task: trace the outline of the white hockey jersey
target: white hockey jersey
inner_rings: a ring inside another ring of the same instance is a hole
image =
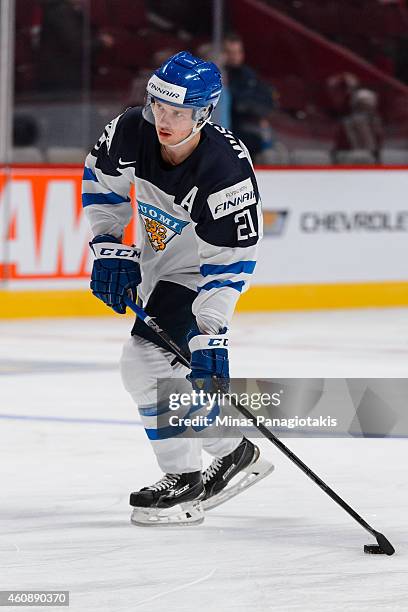
[[[137,245],[141,250],[142,283],[137,292],[145,304],[159,281],[167,281],[181,285],[198,293],[192,305],[192,310],[202,331],[217,333],[221,327],[228,326],[240,294],[246,290],[255,268],[257,247],[262,231],[262,221],[258,188],[247,149],[228,130],[210,123],[202,129],[200,143],[188,158],[176,166],[170,166],[163,160],[154,126],[143,119],[140,109],[130,108],[110,123],[94,148],[86,159],[83,179],[83,204],[94,234],[110,234],[120,238],[133,213],[129,192],[133,182],[135,187],[138,219]]]

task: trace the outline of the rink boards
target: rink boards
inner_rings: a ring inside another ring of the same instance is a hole
[[[261,168],[256,169],[263,202],[264,234],[252,287],[240,300],[238,308],[242,311],[408,305],[407,243],[408,225],[408,206],[405,201],[408,190],[408,169],[400,167],[381,169],[375,167],[353,168]],[[107,315],[107,309],[90,295],[88,285],[92,261],[88,246],[90,231],[82,210],[80,199],[82,167],[42,167],[14,167],[0,172],[0,317],[31,316]],[[126,242],[136,242],[136,225],[133,221],[127,229]]]

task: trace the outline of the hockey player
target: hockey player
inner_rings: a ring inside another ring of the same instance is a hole
[[[205,510],[218,505],[270,473],[274,466],[260,457],[260,450],[239,432],[218,428],[214,437],[184,437],[176,430],[165,436],[157,425],[159,416],[169,410],[168,405],[161,405],[157,397],[157,379],[182,380],[189,389],[199,380],[216,377],[225,382],[229,377],[227,332],[238,298],[247,287],[255,267],[257,246],[262,229],[259,193],[251,162],[245,146],[228,131],[209,122],[212,111],[218,102],[222,86],[218,67],[182,51],[166,61],[149,79],[144,110],[130,108],[110,123],[85,162],[83,189],[83,204],[94,235],[91,245],[95,256],[91,284],[92,292],[118,313],[125,313],[124,294],[140,301],[145,309],[191,356],[190,373],[143,322],[136,318],[129,341],[125,344],[121,361],[121,372],[124,385],[136,403],[160,467],[165,475],[156,483],[131,494],[132,522],[139,525],[186,524],[203,522]],[[138,220],[138,248],[122,245],[123,232],[133,213],[129,193],[131,184],[135,184]],[[202,473],[202,447],[215,458],[208,468]]]

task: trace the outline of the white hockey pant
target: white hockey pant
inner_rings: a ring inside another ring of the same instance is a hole
[[[180,437],[176,427],[169,427],[171,437],[164,439],[156,439],[158,430],[157,419],[158,415],[169,410],[169,406],[157,405],[157,379],[175,379],[173,392],[182,393],[191,393],[191,385],[185,378],[189,370],[184,366],[178,363],[171,365],[174,360],[174,355],[144,339],[134,335],[124,345],[121,360],[121,372],[123,383],[137,405],[145,429],[154,451],[161,470],[166,473],[181,473],[202,470],[202,461],[201,452],[203,448],[209,455],[222,457],[233,451],[242,439],[242,435],[238,429],[225,426],[217,425],[217,437],[201,437],[197,432],[194,437]],[[202,408],[193,415],[199,414],[201,410],[208,415],[206,408]],[[227,431],[230,437],[224,437]]]

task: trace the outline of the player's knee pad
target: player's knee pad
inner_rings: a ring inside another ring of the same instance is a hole
[[[120,362],[120,369],[123,383],[125,388],[130,394],[139,407],[153,404],[157,396],[157,380],[163,378],[170,378],[173,374],[170,354],[165,351],[161,348],[138,336],[132,336],[124,345]]]
[[[178,364],[174,363],[174,356],[170,353],[146,340],[137,336],[133,336],[124,345],[120,364],[123,383],[125,388],[131,395],[138,407],[142,421],[149,439],[153,442],[168,437],[177,436],[184,431],[186,427],[175,427],[170,424],[169,417],[173,414],[174,406],[171,405],[171,399],[174,394],[179,395],[191,391],[191,385],[186,379],[187,368]],[[184,416],[191,408],[183,405],[177,414]]]

